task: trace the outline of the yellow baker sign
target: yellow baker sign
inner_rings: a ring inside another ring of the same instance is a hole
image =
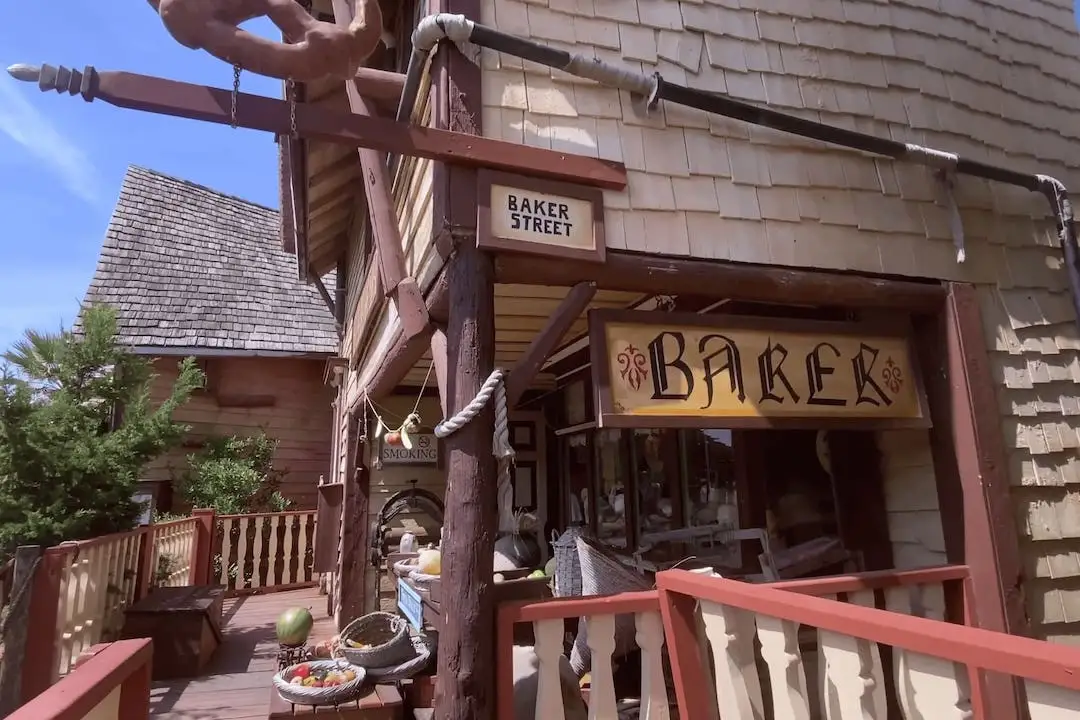
[[[623,311],[593,311],[590,315],[591,347],[598,404],[598,424],[610,427],[716,427],[718,419],[732,427],[802,426],[905,427],[929,425],[922,388],[905,330],[858,324],[736,316],[707,316],[688,314]]]

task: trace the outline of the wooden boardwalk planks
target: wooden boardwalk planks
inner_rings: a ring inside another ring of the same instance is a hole
[[[275,621],[282,612],[291,607],[309,607],[315,619],[311,642],[316,642],[334,635],[333,619],[325,614],[326,599],[314,587],[298,590],[225,599],[223,616],[223,642],[202,677],[154,683],[151,692],[151,716],[163,720],[243,720],[254,719],[265,720],[269,717],[271,677],[277,668],[277,645],[274,628]]]

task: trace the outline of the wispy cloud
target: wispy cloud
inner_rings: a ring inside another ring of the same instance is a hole
[[[0,134],[5,135],[47,166],[51,172],[55,173],[71,193],[93,205],[100,199],[96,171],[87,154],[61,132],[49,119],[29,102],[15,80],[0,71]]]

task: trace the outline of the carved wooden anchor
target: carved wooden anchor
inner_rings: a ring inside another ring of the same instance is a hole
[[[383,34],[381,11],[377,0],[358,0],[352,21],[345,27],[315,19],[295,0],[147,0],[157,12],[170,35],[185,47],[203,50],[230,64],[260,75],[303,82],[328,77],[350,79],[376,48]],[[288,42],[276,42],[243,30],[239,25],[258,17],[266,17],[280,29]]]

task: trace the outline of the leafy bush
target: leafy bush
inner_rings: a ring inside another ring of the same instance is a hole
[[[180,363],[178,377],[168,398],[157,408],[150,407],[150,386],[154,378],[151,362],[117,345],[115,312],[103,305],[84,309],[81,334],[66,331],[57,336],[48,362],[26,368],[7,357],[0,375],[0,553],[8,553],[21,544],[52,545],[65,540],[79,540],[134,528],[142,508],[133,498],[142,468],[153,459],[179,444],[188,427],[172,420],[172,415],[205,380],[191,357]]]
[[[284,510],[289,504],[279,491],[282,473],[273,467],[273,458],[278,441],[261,433],[254,436],[213,437],[207,440],[200,453],[189,456],[189,467],[178,480],[177,484],[184,499],[194,507],[213,508],[221,514],[238,514],[260,512],[274,512]]]

